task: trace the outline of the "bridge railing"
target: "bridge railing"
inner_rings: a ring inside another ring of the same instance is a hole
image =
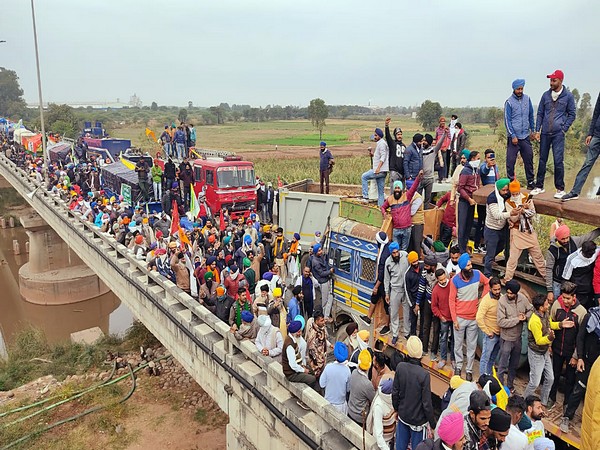
[[[329,448],[331,442],[347,442],[358,448],[377,448],[374,438],[369,434],[363,435],[363,430],[353,421],[341,413],[315,391],[303,384],[289,382],[285,377],[280,363],[261,354],[251,341],[237,341],[227,325],[189,295],[158,273],[147,270],[145,261],[138,260],[126,247],[85,219],[79,213],[71,211],[59,196],[51,194],[4,155],[0,155],[0,166],[9,172],[5,176],[34,207],[43,206],[35,201],[39,200],[52,214],[60,217],[63,223],[70,228],[69,233],[75,233],[91,247],[99,249],[105,261],[127,275],[128,282],[133,284],[183,332],[241,383],[245,385],[269,410],[311,448]],[[307,413],[287,396],[276,395],[283,389],[304,402],[311,409]],[[224,343],[224,349],[217,345],[215,337],[206,333],[205,326]],[[242,361],[249,361],[253,363],[252,367],[247,367]]]

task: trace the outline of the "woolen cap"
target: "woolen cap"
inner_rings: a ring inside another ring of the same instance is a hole
[[[489,428],[494,431],[500,432],[504,432],[510,430],[511,420],[511,415],[502,409],[498,407],[492,410],[489,424]]]

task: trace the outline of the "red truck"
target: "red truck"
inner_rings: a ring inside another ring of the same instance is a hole
[[[251,209],[256,210],[257,195],[256,191],[254,167],[253,163],[249,161],[243,161],[240,156],[229,155],[223,151],[224,156],[209,156],[213,154],[217,155],[221,152],[200,152],[204,158],[193,160],[193,167],[195,180],[194,189],[196,194],[204,192],[209,206],[214,216],[219,215],[222,208],[226,208],[229,212],[231,217],[235,219],[241,216],[248,217]]]

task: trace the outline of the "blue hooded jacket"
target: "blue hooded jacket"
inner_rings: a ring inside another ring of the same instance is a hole
[[[543,94],[538,107],[536,127],[536,132],[540,132],[543,134],[554,134],[560,132],[566,133],[576,118],[576,108],[574,98],[572,94],[567,88],[563,86],[563,90],[556,101],[552,101],[551,88]]]

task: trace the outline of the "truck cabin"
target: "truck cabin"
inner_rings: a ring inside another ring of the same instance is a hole
[[[248,217],[251,209],[256,209],[256,200],[255,177],[253,163],[248,161],[232,160],[221,158],[210,158],[206,159],[196,159],[193,163],[195,181],[194,188],[196,194],[204,192],[206,200],[214,216],[218,215],[223,207],[230,211],[230,217],[235,219],[241,216]]]

